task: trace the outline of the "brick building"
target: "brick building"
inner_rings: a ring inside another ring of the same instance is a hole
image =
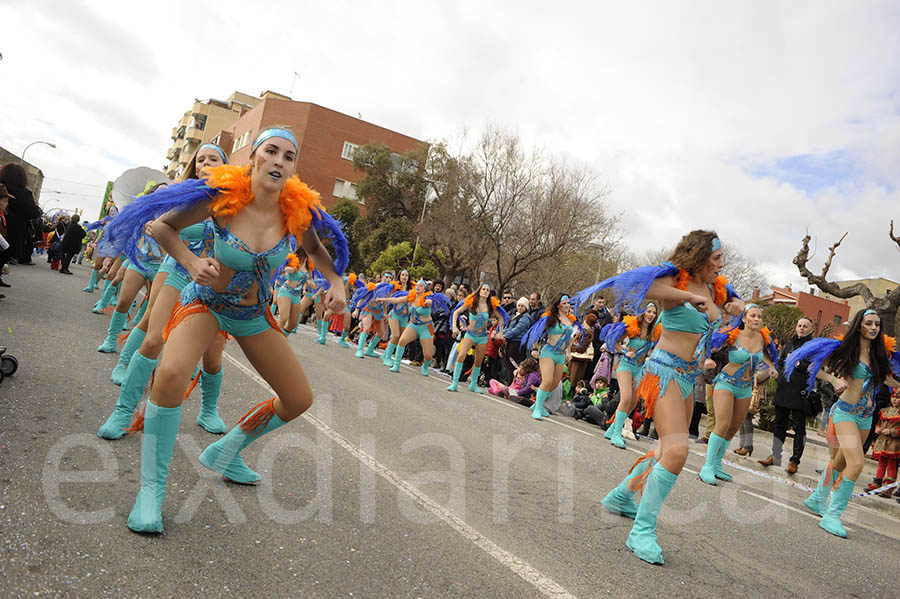
[[[312,103],[294,101],[265,92],[261,96],[262,100],[212,140],[228,152],[230,164],[247,164],[249,160],[252,142],[261,129],[273,125],[288,125],[297,138],[300,150],[295,170],[302,180],[321,194],[323,203],[329,209],[342,198],[356,199],[355,187],[363,174],[353,171],[352,154],[355,147],[373,142],[385,145],[398,154],[419,147],[423,142],[411,137]]]
[[[767,305],[776,304],[793,306],[798,308],[813,321],[815,334],[828,336],[844,332],[842,324],[849,319],[851,309],[847,300],[836,301],[822,296],[815,295],[815,290],[811,293],[793,291],[790,285],[784,288],[772,287],[769,295],[759,297],[759,290],[754,291],[754,302]]]

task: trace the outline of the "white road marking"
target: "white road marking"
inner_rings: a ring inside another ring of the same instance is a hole
[[[405,493],[427,510],[442,520],[462,536],[480,548],[514,573],[537,589],[544,596],[560,599],[575,598],[572,594],[556,582],[523,560],[503,549],[451,512],[414,487],[388,468],[361,450],[327,425],[307,412],[302,416],[322,433],[374,471],[389,483]],[[223,356],[268,392],[273,392],[270,386],[255,372],[224,351]]]

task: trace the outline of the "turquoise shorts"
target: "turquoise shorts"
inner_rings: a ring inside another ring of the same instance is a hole
[[[837,408],[836,403],[831,410],[831,418],[833,423],[846,422],[854,422],[859,430],[868,430],[872,428],[873,420],[873,416],[856,415]]]
[[[388,318],[397,322],[400,329],[406,328],[409,324],[409,315],[398,315],[392,311]]]
[[[622,356],[619,360],[616,370],[617,373],[622,372],[630,372],[635,381],[639,377],[642,366]]]
[[[412,328],[416,333],[420,340],[430,339],[434,339],[433,325],[432,321],[427,323],[419,324],[409,324],[408,326]]]
[[[720,390],[728,391],[733,395],[734,399],[746,399],[751,397],[752,393],[752,383],[749,381],[745,381],[736,378],[724,372],[720,372],[713,380],[713,391]]]
[[[668,351],[656,348],[645,362],[638,381],[649,375],[655,375],[658,379],[657,397],[665,393],[665,389],[671,381],[675,381],[679,388],[683,400],[687,400],[694,390],[696,379],[702,372],[698,359],[688,361]]]
[[[191,279],[180,274],[174,271],[170,271],[164,283],[164,286],[169,286],[174,288],[180,292],[191,282]],[[160,272],[164,271],[161,267]]]
[[[284,287],[280,287],[277,296],[278,298],[285,297],[290,298],[291,305],[295,305],[301,303],[302,298],[299,294],[295,293]]]
[[[482,345],[488,342],[488,335],[480,336],[476,336],[467,331],[464,337],[472,340],[475,345]]]
[[[565,355],[566,354],[554,351],[545,345],[541,350],[539,357],[539,359],[549,358],[552,359],[555,365],[563,365],[565,362]]]
[[[130,260],[126,260],[123,265],[126,267],[126,270],[131,270],[150,280],[152,280],[160,269],[161,262],[149,263],[143,265],[149,270],[149,274],[142,271],[132,262]]]
[[[211,307],[203,303],[198,295],[198,291],[203,294],[216,296],[207,286],[202,288],[191,282],[183,291],[181,297],[182,309],[187,309],[197,304],[201,304],[203,308],[215,317],[219,324],[219,328],[235,337],[248,337],[262,333],[271,328],[283,333],[271,312],[270,307],[267,305],[260,315],[242,319],[231,318],[218,313]],[[249,312],[257,308],[255,306],[231,306],[235,308]]]
[[[316,293],[307,293],[306,292],[305,297],[311,300],[313,300],[314,304],[318,304],[322,303],[322,299],[321,294],[317,295],[314,294]]]

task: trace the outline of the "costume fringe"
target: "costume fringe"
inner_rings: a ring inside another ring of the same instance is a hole
[[[144,428],[146,404],[144,400],[135,411],[132,422],[129,426],[124,429],[129,435],[138,432],[142,432]]]
[[[645,460],[649,460],[650,462],[646,470],[642,473],[632,479],[629,483],[629,490],[633,493],[638,492],[642,492],[646,484],[647,479],[655,463],[655,454],[653,449],[638,459],[632,466],[628,473],[630,475],[638,465]]]
[[[662,393],[660,377],[657,374],[644,371],[642,374],[640,382],[637,390],[639,399],[643,400],[645,407],[645,418],[652,418],[656,402]]]
[[[262,431],[275,414],[274,404],[275,396],[256,405],[239,420],[238,424],[243,432],[253,435],[261,433]]]
[[[190,395],[199,382],[201,377],[202,369],[198,369],[196,374],[191,381],[185,393],[184,398],[188,399]]]

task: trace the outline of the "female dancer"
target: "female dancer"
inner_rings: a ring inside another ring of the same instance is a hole
[[[746,418],[752,393],[752,389],[761,361],[769,366],[769,377],[777,377],[777,351],[767,328],[762,326],[763,319],[761,307],[751,303],[746,305],[741,317],[733,326],[713,335],[711,345],[713,352],[725,347],[729,361],[713,381],[713,399],[715,407],[715,429],[709,438],[705,464],[699,473],[700,480],[707,484],[716,485],[716,478],[729,482],[733,478],[723,468],[722,459],[731,440]]]
[[[114,372],[114,383],[119,375],[121,389],[112,413],[98,431],[98,437],[113,440],[124,437],[139,402],[155,368],[164,345],[163,330],[184,288],[190,281],[190,274],[170,255],[164,259],[152,284],[147,309],[139,324],[131,331],[121,352],[119,364]],[[226,341],[226,336],[217,336],[203,355],[199,379],[201,390],[201,405],[196,422],[211,434],[223,434],[228,429],[216,410],[222,382],[222,355]],[[211,222],[205,221],[183,228],[179,234],[181,240],[191,252],[200,256],[212,256],[213,240]],[[226,163],[225,154],[217,145],[205,144],[198,151],[186,175],[199,174],[206,177],[209,169]]]
[[[820,338],[809,341],[786,357],[784,377],[789,378],[798,362],[804,359],[810,360],[808,390],[812,391],[816,378],[830,383],[839,397],[831,408],[828,435],[832,447],[830,463],[823,472],[816,489],[804,503],[812,511],[822,516],[819,526],[834,535],[846,538],[847,534],[840,520],[863,468],[864,458],[862,447],[872,425],[877,393],[882,384],[900,388],[900,352],[897,352],[895,339],[883,335],[880,316],[873,310],[867,308],[856,313],[843,340]],[[828,495],[833,485],[834,491],[829,502]]]
[[[103,342],[98,348],[98,352],[109,353],[115,353],[117,348],[116,339],[125,326],[132,304],[141,288],[149,286],[158,271],[164,257],[161,249],[149,235],[150,222],[145,225],[145,235],[140,242],[140,254],[133,260],[127,260],[123,263],[124,277],[120,285],[116,306],[111,316],[106,337]],[[142,316],[147,307],[145,303],[138,319]]]
[[[483,283],[478,291],[471,294],[455,308],[451,317],[453,337],[458,336],[457,318],[462,311],[469,311],[468,328],[457,349],[457,359],[453,373],[453,381],[446,391],[456,392],[467,352],[474,346],[475,350],[475,360],[468,388],[472,392],[480,394],[484,392],[478,385],[478,379],[487,346],[491,317],[495,316],[505,324],[510,319],[500,307],[500,302],[489,285]]]
[[[383,363],[387,366],[391,366],[395,348],[401,338],[402,333],[409,323],[410,313],[410,304],[406,301],[400,302],[388,302],[395,304],[388,317],[388,324],[390,332],[390,340],[383,355]],[[403,298],[409,295],[411,288],[408,270],[402,269],[398,277],[399,287],[392,297],[397,298]],[[433,331],[431,337],[433,349]],[[430,310],[429,312],[429,323],[430,321]],[[386,298],[382,301],[388,301]]]
[[[203,465],[238,483],[254,483],[261,478],[245,464],[239,453],[251,442],[299,416],[312,404],[312,391],[301,364],[269,311],[271,274],[287,259],[290,234],[297,238],[309,257],[332,284],[324,302],[337,310],[344,302],[342,278],[311,225],[315,221],[328,223],[340,258],[339,270],[346,266],[346,241],[338,223],[324,212],[318,195],[294,176],[298,146],[293,134],[282,127],[264,129],[252,144],[249,169],[225,165],[210,170],[206,183],[193,181],[167,189],[163,196],[136,202],[124,210],[120,218],[134,206],[130,219],[137,220],[147,214],[164,213],[153,225],[153,234],[163,247],[191,273],[194,282],[187,285],[167,327],[168,341],[147,406],[142,451],[142,484],[127,524],[134,531],[159,532],[163,530],[161,508],[184,395],[194,365],[222,329],[235,336],[249,361],[276,392],[276,396],[253,407],[225,437],[206,448],[199,458]],[[213,219],[215,259],[197,257],[180,242],[177,231],[209,218]],[[118,242],[128,248],[134,233],[123,230]]]
[[[429,369],[434,353],[434,331],[432,317],[432,306],[436,305],[446,310],[448,308],[444,294],[433,294],[427,290],[427,283],[423,280],[419,280],[412,291],[401,297],[382,298],[375,301],[394,304],[396,306],[406,305],[408,308],[409,322],[395,344],[391,372],[399,372],[399,368],[406,346],[411,342],[418,339],[422,346],[424,360],[419,372],[424,376],[429,376]]]
[[[523,338],[522,346],[527,356],[533,345],[546,336],[546,342],[539,353],[539,365],[541,373],[541,381],[532,410],[532,418],[539,420],[550,415],[542,406],[560,383],[563,374],[567,352],[572,340],[572,334],[575,327],[582,328],[572,311],[572,304],[568,295],[563,294],[554,301],[550,308],[528,331]]]
[[[615,419],[603,436],[615,447],[625,449],[626,443],[621,434],[625,422],[629,414],[635,409],[637,401],[636,386],[640,371],[656,337],[660,333],[655,330],[658,312],[656,304],[649,302],[639,317],[627,315],[622,320],[611,325],[606,337],[608,347],[614,347],[619,356],[617,365],[615,369],[619,386],[619,401],[615,414]]]
[[[380,341],[383,323],[385,317],[383,303],[373,301],[391,292],[394,288],[393,282],[389,281],[377,284],[370,282],[366,284],[366,290],[359,299],[354,309],[353,316],[359,319],[361,330],[358,341],[358,348],[355,354],[356,358],[364,358],[364,356],[377,357],[374,350]],[[366,340],[369,333],[374,331],[374,335],[366,347]]]
[[[297,254],[292,253],[288,255],[286,266],[283,270],[285,282],[279,287],[276,302],[278,310],[279,325],[286,334],[291,334],[297,325],[302,311],[303,288],[309,276],[309,272],[301,266],[301,262]]]
[[[645,401],[647,417],[654,417],[661,440],[655,456],[653,450],[636,462],[623,482],[601,501],[608,510],[636,519],[626,544],[641,560],[664,564],[656,534],[657,516],[686,461],[688,453],[688,429],[693,410],[691,399],[696,378],[700,373],[707,354],[709,336],[718,328],[723,310],[738,316],[743,309],[743,303],[718,273],[724,263],[722,246],[714,231],[695,230],[681,238],[667,264],[640,268],[603,281],[575,295],[576,306],[600,289],[611,288],[620,294],[619,301],[639,306],[646,296],[656,299],[661,307],[660,321],[662,326],[659,342],[645,363],[638,384],[639,397]],[[644,488],[639,506],[634,503],[633,494]]]

